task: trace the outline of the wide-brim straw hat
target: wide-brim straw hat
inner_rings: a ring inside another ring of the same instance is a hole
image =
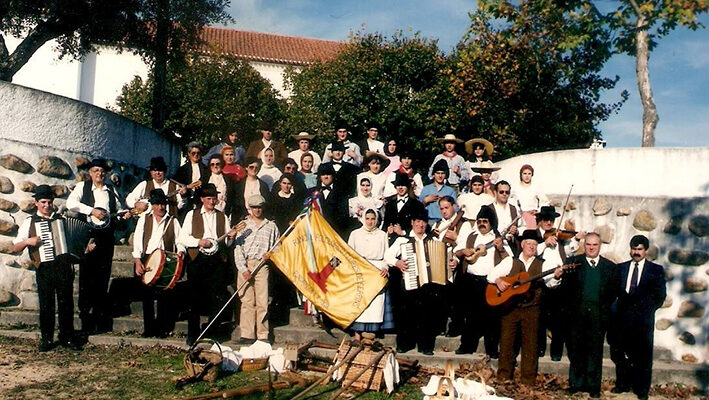
[[[389,165],[391,161],[389,158],[382,154],[375,152],[369,152],[363,159],[362,165],[365,170],[369,170],[368,164],[374,159],[379,159],[381,166],[382,173]]]
[[[465,142],[465,148],[467,153],[471,155],[473,154],[473,149],[474,145],[478,143],[483,145],[488,156],[491,156],[494,150],[493,144],[489,141],[485,139],[481,138],[474,138]]]
[[[502,168],[498,167],[495,167],[494,164],[490,161],[482,161],[484,162],[479,162],[472,165],[471,164],[471,168],[474,172],[483,173],[489,173],[500,170]]]
[[[436,138],[435,140],[437,143],[454,142],[459,144],[465,142],[461,139],[459,139],[453,134],[447,134],[442,138]]]
[[[304,139],[307,140],[313,140],[315,136],[315,135],[310,134],[307,132],[304,131],[297,134],[291,135],[291,137],[297,141]]]

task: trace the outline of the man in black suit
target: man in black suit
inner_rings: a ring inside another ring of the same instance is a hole
[[[612,359],[616,366],[616,384],[612,392],[617,393],[632,391],[641,399],[647,399],[651,381],[652,371],[655,313],[662,304],[666,296],[666,286],[663,267],[646,259],[649,242],[648,238],[642,235],[635,235],[630,242],[630,260],[617,265],[620,272],[619,291],[612,323],[608,335]]]
[[[318,170],[318,176],[319,182],[317,186],[310,189],[309,195],[319,201],[323,217],[343,239],[347,238],[352,228],[351,222],[352,218],[349,218],[348,199],[347,195],[335,180],[335,171],[330,163],[323,163]]]
[[[580,263],[578,267],[562,277],[561,287],[565,319],[568,323],[567,347],[570,361],[569,376],[569,391],[573,393],[581,391],[588,392],[592,398],[599,398],[602,370],[603,345],[611,314],[611,307],[618,295],[619,271],[616,264],[599,255],[601,242],[598,233],[588,233],[585,238],[584,249],[585,254],[571,259],[569,263]]]
[[[326,166],[334,171],[334,183],[338,188],[338,190],[345,193],[346,197],[350,197],[356,194],[356,177],[359,172],[361,172],[361,169],[354,165],[343,160],[345,149],[343,142],[335,141],[329,146],[331,151],[331,160],[322,164],[320,168]]]
[[[392,183],[396,190],[397,194],[387,198],[384,210],[384,216],[383,227],[389,237],[389,244],[391,245],[397,237],[408,235],[411,229],[411,224],[412,216],[416,213],[425,212],[425,208],[421,202],[410,196],[411,181],[406,173],[396,172],[395,180]]]

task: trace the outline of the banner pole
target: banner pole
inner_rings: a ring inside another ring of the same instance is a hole
[[[239,286],[221,308],[210,320],[208,324],[201,332],[195,341],[188,350],[189,353],[193,350],[199,341],[218,318],[239,293],[248,283],[252,281],[254,277],[263,266],[270,259],[267,257],[261,260],[261,261],[253,271],[250,278]],[[280,237],[277,241],[265,254],[270,254],[276,246],[280,244],[284,238],[290,234],[294,228],[297,222],[298,222],[308,214],[301,212]]]

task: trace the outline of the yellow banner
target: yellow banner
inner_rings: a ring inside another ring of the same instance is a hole
[[[366,308],[386,284],[386,278],[380,276],[380,271],[348,246],[329,225],[318,211],[313,209],[310,213],[310,217],[304,217],[296,221],[292,232],[282,240],[280,248],[272,253],[270,258],[275,264],[304,295],[309,300],[336,323],[343,328],[349,326]]]

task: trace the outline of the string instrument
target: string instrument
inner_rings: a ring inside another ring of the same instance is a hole
[[[462,205],[459,210],[455,217],[451,223],[438,228],[434,229],[434,235],[438,237],[440,233],[450,231],[455,232],[457,226],[463,217],[464,213],[465,205]],[[456,241],[452,239],[448,238],[444,236],[441,240],[449,246],[454,247],[456,246]]]
[[[465,256],[466,261],[470,264],[474,264],[479,258],[486,255],[488,250],[494,246],[495,239],[485,244],[481,244],[475,247],[472,254],[469,256]],[[518,214],[504,230],[497,235],[497,237],[505,237],[513,225],[521,218],[521,214]]]
[[[237,233],[245,229],[246,225],[246,220],[240,221],[237,225],[233,226],[230,230],[216,239],[212,238],[204,238],[211,243],[211,247],[200,247],[199,250],[202,253],[206,255],[211,255],[216,254],[220,247],[220,243],[231,233]]]
[[[202,181],[199,180],[186,185],[181,184],[171,179],[170,181],[174,182],[179,188],[175,190],[168,192],[165,196],[169,198],[179,193],[182,188],[190,189],[190,190],[198,188],[202,186]],[[146,208],[145,210],[141,210],[137,207],[132,207],[129,211],[132,216],[138,216],[149,210]],[[134,203],[144,202],[148,202],[148,197],[142,197]]]
[[[556,269],[552,269],[530,277],[529,273],[525,271],[510,277],[501,277],[502,280],[510,284],[509,288],[501,292],[498,288],[496,284],[488,284],[485,295],[487,304],[491,306],[498,306],[504,304],[513,297],[527,293],[529,291],[532,282],[554,273]],[[581,265],[580,263],[561,265],[562,270],[565,272]]]
[[[558,240],[562,241],[566,241],[571,239],[575,237],[578,233],[578,232],[570,230],[560,230],[556,228],[553,228],[548,231],[544,233],[543,238],[545,240],[552,236],[556,236]]]
[[[106,217],[104,219],[100,219],[91,214],[88,215],[87,220],[92,229],[98,230],[102,230],[107,228],[113,224],[112,220],[116,217],[118,217],[131,212],[131,210],[122,210],[114,213],[110,213],[106,210],[100,207],[96,207],[94,208],[100,210],[106,213]]]

